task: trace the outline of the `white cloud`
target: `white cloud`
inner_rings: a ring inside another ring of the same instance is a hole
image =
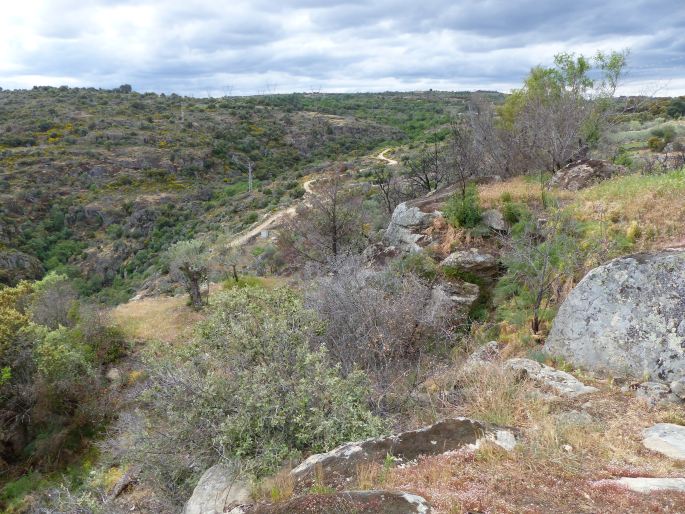
[[[624,92],[639,92],[649,80],[668,84],[661,94],[685,94],[685,11],[680,0],[607,0],[600,4],[591,0],[562,1],[492,0],[485,2],[434,0],[411,2],[396,0],[250,0],[88,0],[21,0],[4,7],[0,25],[0,86],[13,88],[37,85],[74,85],[108,87],[130,82],[137,90],[220,95],[230,91],[239,94],[311,90],[338,91],[436,89],[509,89],[518,85],[531,66],[550,61],[554,53],[561,51],[593,52],[597,49],[632,49],[633,72]]]

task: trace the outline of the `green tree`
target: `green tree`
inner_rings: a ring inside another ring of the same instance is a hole
[[[168,263],[170,274],[182,283],[189,295],[192,307],[199,310],[203,307],[206,302],[202,299],[201,286],[207,281],[209,257],[206,245],[202,240],[191,240],[189,241],[181,241],[173,245],[167,250],[166,257]]]

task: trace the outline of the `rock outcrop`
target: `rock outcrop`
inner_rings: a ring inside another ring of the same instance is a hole
[[[0,247],[0,284],[14,285],[22,280],[32,280],[40,278],[44,271],[43,266],[37,258],[17,250],[11,249],[4,249]]]
[[[450,418],[420,429],[389,436],[369,439],[359,442],[347,443],[327,453],[312,455],[290,472],[299,484],[306,486],[315,481],[317,472],[321,474],[327,485],[335,486],[345,484],[355,476],[358,466],[363,463],[374,462],[382,463],[390,454],[395,461],[406,462],[415,459],[421,455],[435,455],[472,445],[476,447],[488,439],[510,451],[516,444],[513,432],[484,423],[466,418]]]
[[[530,359],[520,358],[514,358],[505,362],[505,367],[521,375],[522,378],[526,378],[548,387],[558,394],[568,397],[575,397],[586,394],[597,392],[598,389],[584,384],[568,373],[537,362]]]
[[[389,246],[393,246],[405,252],[420,252],[422,248],[418,243],[426,241],[427,235],[423,233],[432,223],[434,219],[440,215],[438,211],[432,212],[424,212],[418,207],[412,206],[407,202],[399,204],[395,209],[388,226],[384,233],[384,243]]]
[[[432,318],[441,318],[446,320],[451,324],[457,324],[466,320],[472,308],[475,304],[479,297],[480,290],[477,285],[461,281],[462,282],[444,282],[436,284],[432,289],[430,300],[426,308],[426,314]]]
[[[456,251],[452,253],[441,262],[441,266],[446,267],[455,267],[462,271],[469,272],[484,278],[494,278],[499,272],[499,261],[494,255],[483,252],[476,248],[470,248],[472,249]]]
[[[568,296],[559,309],[545,347],[549,353],[562,356],[568,361],[591,370],[604,371],[641,378],[645,376],[667,383],[685,376],[685,251],[673,249],[655,253],[643,253],[616,259],[591,271]]]
[[[222,464],[216,464],[208,469],[202,476],[196,486],[191,497],[187,502],[182,514],[221,514],[241,505],[250,503],[250,492],[248,484],[238,478],[234,469],[230,466]]]
[[[587,159],[582,159],[569,164],[557,172],[552,178],[549,183],[549,187],[555,187],[575,191],[585,188],[614,176],[627,173],[627,168],[603,160]]]
[[[431,507],[423,497],[409,493],[392,491],[371,490],[367,491],[349,491],[330,494],[314,494],[304,495],[282,503],[269,505],[257,505],[236,511],[232,514],[289,514],[296,513],[329,514],[367,513],[374,514],[427,514],[431,513]]]

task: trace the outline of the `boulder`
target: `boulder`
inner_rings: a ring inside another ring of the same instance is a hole
[[[244,481],[239,479],[235,469],[231,466],[224,464],[216,464],[208,469],[201,477],[185,506],[182,514],[221,514],[241,505],[250,503],[250,492],[249,485]]]
[[[363,463],[375,462],[381,463],[391,454],[396,461],[403,462],[411,461],[422,455],[435,455],[465,447],[477,447],[484,441],[489,440],[511,451],[516,443],[512,432],[484,423],[466,418],[450,418],[426,427],[389,436],[368,439],[364,441],[348,443],[326,453],[313,455],[291,471],[291,475],[295,478],[297,483],[305,486],[313,484],[319,472],[327,484],[334,486],[346,483],[355,476],[358,466]]]
[[[483,212],[481,222],[492,230],[498,232],[507,232],[508,226],[502,214],[499,210],[495,209],[490,209]]]
[[[571,398],[586,394],[593,393],[598,391],[596,387],[587,386],[568,373],[537,362],[530,359],[520,358],[509,359],[505,363],[505,367],[512,370],[521,375],[522,378],[526,378],[553,389],[558,394]]]
[[[394,246],[405,252],[420,252],[422,248],[418,243],[426,241],[427,237],[423,232],[432,224],[433,220],[441,214],[437,211],[428,213],[424,212],[417,207],[411,206],[406,202],[398,205],[393,212],[391,219],[383,237],[385,245]]]
[[[658,423],[643,431],[643,443],[646,448],[663,454],[673,459],[681,460],[685,460],[685,426],[668,423]]]
[[[15,249],[0,248],[0,284],[14,285],[23,280],[32,280],[40,278],[45,271],[39,259]]]
[[[456,251],[449,255],[441,262],[441,266],[446,267],[455,267],[460,270],[475,274],[490,279],[494,278],[499,272],[499,260],[494,256],[488,253],[482,252],[476,248],[472,248],[468,250]]]
[[[368,491],[348,491],[329,494],[312,494],[304,495],[282,503],[266,505],[257,505],[241,510],[239,514],[287,514],[296,513],[329,514],[365,513],[376,514],[427,514],[431,513],[431,507],[423,497],[411,493],[392,491],[370,490]],[[234,514],[238,514],[237,510]]]
[[[646,377],[668,383],[685,375],[685,251],[674,249],[653,253],[644,253],[615,259],[591,271],[573,290],[561,305],[545,345],[547,351],[588,369],[641,378]]]
[[[466,320],[471,309],[475,304],[478,299],[480,293],[480,289],[477,285],[462,281],[458,282],[446,282],[437,284],[432,288],[430,300],[426,308],[426,313],[428,317],[446,319],[453,323],[458,323]]]
[[[491,341],[476,349],[476,350],[469,355],[464,364],[464,369],[470,369],[499,360],[500,356],[500,352],[503,346],[497,341]]]
[[[552,178],[549,183],[549,187],[555,187],[575,191],[588,187],[594,184],[620,174],[626,174],[628,170],[624,167],[604,160],[586,159],[582,159],[569,164],[557,172]]]

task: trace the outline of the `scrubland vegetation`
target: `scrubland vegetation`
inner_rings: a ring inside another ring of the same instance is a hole
[[[633,433],[652,421],[685,422],[683,408],[655,409],[623,398],[611,378],[582,377],[600,389],[592,404],[592,421],[560,418],[560,411],[579,408],[580,399],[547,400],[533,384],[494,364],[474,370],[462,365],[470,352],[491,340],[500,342],[504,356],[526,356],[573,372],[572,365],[539,350],[561,301],[590,269],[622,254],[685,244],[685,172],[682,147],[682,99],[615,98],[626,55],[613,53],[591,59],[563,53],[550,68],[534,68],[521,88],[510,95],[445,93],[329,95],[301,94],[246,98],[197,99],[119,91],[41,88],[0,94],[3,113],[0,122],[0,253],[25,256],[32,262],[0,277],[0,393],[2,401],[0,503],[7,512],[35,512],[44,505],[58,512],[178,511],[207,467],[221,461],[249,476],[255,497],[280,502],[295,494],[286,471],[309,455],[352,441],[459,415],[518,429],[521,443],[513,453],[487,443],[473,452],[453,452],[401,467],[388,463],[358,470],[356,488],[397,488],[423,494],[439,512],[587,512],[676,511],[685,505],[680,496],[637,496],[599,485],[579,500],[579,485],[639,469],[657,476],[671,476],[679,466],[644,454]],[[578,191],[549,187],[549,178],[570,162],[592,156],[626,167],[617,175]],[[431,217],[417,234],[418,252],[400,248],[407,240],[387,241],[396,206],[407,201]],[[233,238],[267,213],[290,209],[289,215],[236,249]],[[445,263],[454,250],[473,250],[497,257],[487,270]],[[388,146],[397,165],[371,158]],[[156,295],[125,303],[139,288]],[[253,191],[248,191],[247,169],[254,173]],[[492,221],[493,210],[501,216],[501,226]]]

